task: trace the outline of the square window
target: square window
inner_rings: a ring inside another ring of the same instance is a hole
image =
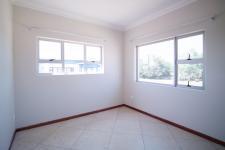
[[[39,40],[39,59],[48,60],[61,60],[61,44],[62,43],[58,42]]]
[[[138,81],[143,81],[156,83],[167,84],[173,84],[174,82],[174,40],[166,40],[168,41],[159,42],[142,46],[138,46],[137,48],[138,54]]]

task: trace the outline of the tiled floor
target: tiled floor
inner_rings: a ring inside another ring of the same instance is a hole
[[[208,141],[179,129],[169,125],[125,107],[121,107],[116,109],[115,109],[79,118],[55,124],[24,131],[17,133],[11,150],[225,150],[222,146],[217,145]]]

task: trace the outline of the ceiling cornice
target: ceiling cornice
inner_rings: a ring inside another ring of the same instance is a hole
[[[151,21],[157,18],[167,14],[192,3],[198,1],[196,0],[183,0],[175,4],[164,9],[158,11],[142,18],[126,26],[122,26],[113,24],[112,23],[108,23],[105,21],[94,19],[90,17],[84,16],[67,11],[63,11],[59,9],[55,9],[39,5],[33,4],[29,2],[25,2],[17,0],[10,0],[12,4],[18,6],[28,8],[39,11],[60,16],[61,16],[72,19],[79,20],[85,22],[94,24],[102,26],[116,30],[121,31],[126,31],[136,27],[143,24]]]
[[[30,3],[31,2],[23,2],[15,0],[11,0],[11,1],[13,5],[23,7],[28,8],[39,11],[43,12],[60,16],[64,17],[81,21],[88,23],[89,23],[102,26],[116,30],[123,31],[126,29],[122,26],[117,25],[109,23],[105,22],[107,21],[103,21],[96,19],[94,19],[90,17],[83,16],[79,14],[77,14],[67,11],[63,11],[59,9],[51,8],[38,5]]]
[[[183,0],[171,6],[161,10],[155,13],[153,13],[149,15],[142,18],[135,22],[130,24],[131,25],[126,26],[125,29],[126,31],[136,27],[143,24],[151,21],[162,16],[174,11],[181,8],[186,6],[192,3],[198,1],[196,0]]]

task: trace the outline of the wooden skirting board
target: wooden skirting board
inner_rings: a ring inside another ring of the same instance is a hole
[[[130,106],[126,104],[122,104],[120,105],[119,105],[102,109],[89,112],[76,115],[63,118],[50,121],[45,122],[32,125],[24,127],[23,127],[16,129],[13,135],[9,149],[10,150],[11,147],[16,133],[17,132],[34,128],[39,127],[56,123],[72,119],[88,115],[105,111],[121,107],[127,107],[134,110],[146,115],[150,116],[151,117],[159,120],[166,123],[174,126],[181,129],[198,136],[210,141],[221,145],[225,147],[225,142],[207,135],[205,134],[194,130],[178,124],[163,118],[157,116],[146,112],[134,107]]]

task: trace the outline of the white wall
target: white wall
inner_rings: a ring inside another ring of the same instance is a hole
[[[225,70],[224,66],[225,62],[225,15],[219,17],[214,21],[209,20],[201,23],[193,23],[204,18],[209,17],[225,9],[225,0],[199,0],[197,2],[147,23],[126,32],[125,38],[124,67],[124,97],[125,103],[150,113],[169,120],[179,124],[206,134],[219,139],[225,141],[225,108],[224,110],[225,102],[225,92],[224,88],[225,82]],[[166,86],[162,86],[149,83],[140,83],[135,81],[135,53],[134,48],[135,44],[143,42],[148,42],[166,38],[173,36],[191,32],[205,29],[206,40],[205,38],[205,56],[206,78],[205,83],[206,87],[205,90],[193,90],[182,88],[178,88]],[[146,34],[149,36],[140,36]],[[134,37],[139,37],[138,40]],[[140,37],[145,37],[141,39]]]
[[[16,128],[60,118],[78,114],[116,105],[122,104],[122,67],[123,33],[103,27],[80,22],[73,20],[45,13],[43,13],[20,7],[14,7],[14,42],[15,46],[14,51],[15,62],[16,100]],[[41,76],[36,73],[36,36],[45,36],[55,38],[70,40],[85,40],[81,37],[75,36],[71,36],[67,34],[49,32],[49,30],[54,30],[94,37],[98,37],[105,40],[104,45],[104,57],[105,73],[100,75],[82,75],[60,76]],[[22,24],[33,26],[41,27],[41,30],[27,30]]]
[[[8,0],[1,0],[0,3],[0,149],[3,150],[7,150],[10,144],[11,139],[15,129],[15,123],[14,104],[14,98],[13,77],[13,72],[12,51],[12,12],[10,4]]]

